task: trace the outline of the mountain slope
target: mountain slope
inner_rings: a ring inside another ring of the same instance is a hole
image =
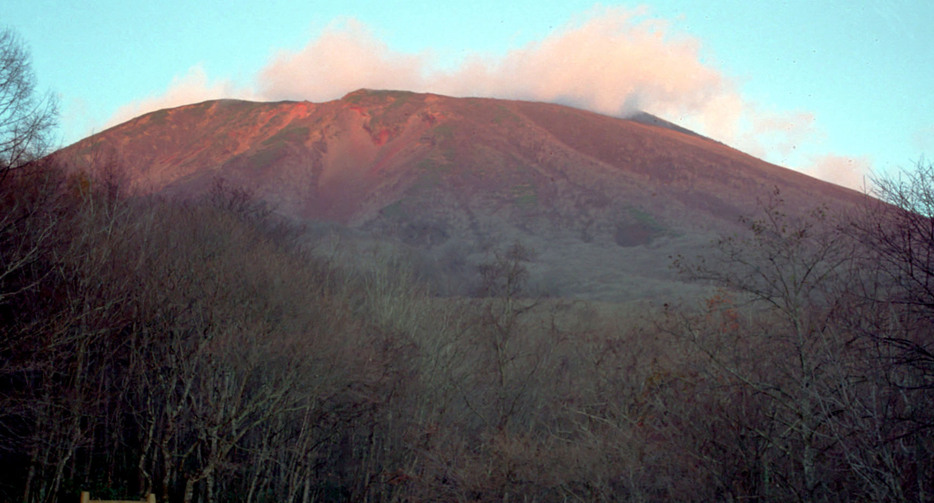
[[[804,208],[823,203],[845,208],[860,201],[859,194],[762,161],[644,113],[628,121],[552,104],[488,99],[458,98],[404,92],[359,90],[336,101],[317,104],[305,102],[256,103],[227,100],[213,101],[150,113],[74,144],[56,155],[77,167],[106,156],[127,169],[126,175],[138,190],[186,196],[203,192],[218,178],[249,189],[275,206],[282,214],[309,222],[325,222],[352,241],[390,243],[419,257],[423,268],[442,290],[461,293],[470,286],[475,266],[494,250],[519,241],[537,250],[538,258],[530,266],[536,288],[545,293],[607,299],[660,297],[681,291],[685,287],[668,269],[669,254],[692,254],[720,233],[735,230],[738,216],[754,212],[758,201],[778,187],[790,207]]]

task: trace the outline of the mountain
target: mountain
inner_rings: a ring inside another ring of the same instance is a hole
[[[263,103],[229,100],[210,101],[146,114],[69,146],[55,155],[77,168],[102,159],[120,166],[135,190],[186,197],[203,193],[220,178],[271,203],[278,213],[307,223],[312,234],[361,247],[381,243],[414,258],[421,272],[443,293],[467,293],[476,279],[476,265],[510,244],[519,242],[537,251],[529,266],[533,291],[554,295],[614,300],[678,295],[691,288],[669,271],[670,255],[694,255],[719,235],[736,231],[739,216],[754,214],[758,203],[778,188],[790,208],[809,208],[822,204],[844,209],[860,203],[860,194],[760,160],[647,113],[619,119],[555,104],[480,98],[457,98],[397,91],[359,90],[327,103],[293,102]]]

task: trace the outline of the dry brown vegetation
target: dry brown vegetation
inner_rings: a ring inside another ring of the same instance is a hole
[[[695,304],[659,308],[530,299],[523,293],[530,251],[517,244],[500,250],[479,271],[482,289],[475,298],[435,298],[412,280],[404,262],[387,260],[364,270],[343,268],[310,253],[297,232],[242,192],[221,185],[195,203],[125,196],[98,178],[37,166],[4,178],[0,243],[0,494],[5,500],[67,501],[82,489],[124,495],[155,492],[160,501],[835,501],[858,499],[923,502],[934,492],[931,403],[930,304],[917,248],[932,243],[905,224],[927,218],[879,206],[866,218],[834,223],[827,214],[786,215],[777,194],[744,234],[721,242],[714,260],[680,262],[686,273],[720,286],[718,293]],[[911,258],[891,233],[899,227],[912,236]],[[871,255],[858,244],[881,239]]]

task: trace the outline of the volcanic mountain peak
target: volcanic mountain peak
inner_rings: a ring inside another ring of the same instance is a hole
[[[859,194],[762,161],[646,113],[622,119],[552,104],[482,98],[457,98],[400,91],[359,90],[327,103],[292,102],[260,103],[232,100],[212,101],[149,113],[79,142],[56,154],[79,166],[106,153],[127,169],[127,176],[138,190],[181,195],[201,194],[220,177],[272,203],[281,214],[307,221],[331,221],[364,238],[392,242],[422,254],[440,273],[455,277],[493,248],[518,241],[539,249],[538,280],[553,292],[617,298],[623,285],[639,284],[640,293],[670,288],[666,256],[694,249],[723,230],[734,229],[739,216],[753,213],[757,202],[778,187],[792,207],[811,207],[821,203],[848,205],[859,199]],[[611,265],[613,271],[596,271],[594,264]]]

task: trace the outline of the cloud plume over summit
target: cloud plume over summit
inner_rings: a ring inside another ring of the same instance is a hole
[[[406,54],[394,51],[373,35],[365,25],[352,19],[330,25],[318,38],[311,40],[302,50],[295,52],[283,51],[276,55],[270,63],[258,73],[256,86],[261,97],[270,100],[297,100],[324,101],[336,99],[349,92],[361,88],[421,90],[427,86],[423,76],[430,64],[426,55]]]
[[[126,121],[128,112],[140,113],[203,99],[228,97],[252,99],[328,101],[358,88],[399,89],[459,96],[497,97],[561,103],[619,117],[640,110],[656,114],[745,151],[794,168],[793,155],[798,144],[821,135],[815,131],[813,115],[803,111],[774,111],[745,98],[734,81],[706,60],[701,40],[677,31],[666,21],[650,17],[645,9],[598,8],[541,39],[498,55],[471,53],[452,67],[441,63],[432,53],[407,53],[392,49],[361,22],[348,18],[331,24],[299,50],[277,52],[246,88],[223,80],[212,80],[199,68],[193,68],[185,78],[175,80],[165,93],[124,107],[118,119]],[[844,184],[853,179],[852,172],[837,180],[831,171],[826,179]]]
[[[619,9],[594,10],[584,21],[567,24],[543,39],[509,51],[503,56],[470,54],[454,69],[441,69],[429,54],[407,54],[395,51],[379,40],[362,24],[352,19],[333,24],[299,51],[279,53],[256,77],[259,94],[268,99],[306,99],[314,101],[334,99],[355,88],[403,89],[460,96],[497,97],[557,102],[612,115],[623,115],[639,110],[682,115],[699,112],[713,99],[730,91],[731,83],[712,67],[701,62],[699,41],[688,36],[673,33],[665,21],[646,18],[642,12]]]

